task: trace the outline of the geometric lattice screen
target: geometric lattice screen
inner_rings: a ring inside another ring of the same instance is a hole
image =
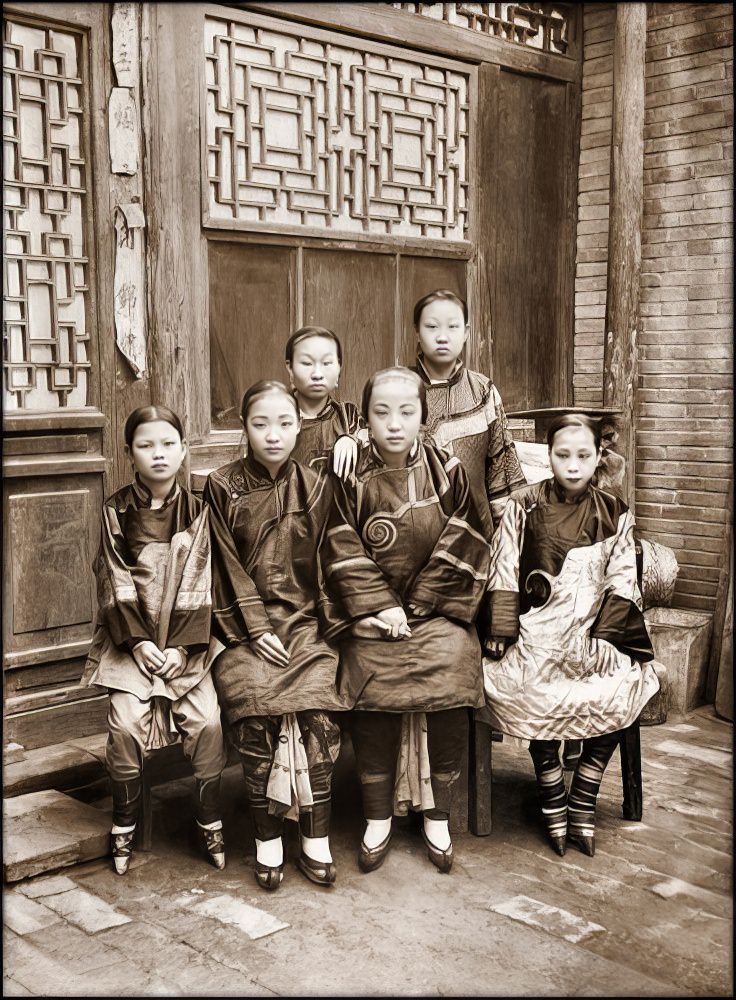
[[[300,28],[271,28],[207,15],[205,22],[206,91],[206,161],[208,194],[204,220],[239,228],[313,228],[325,235],[363,235],[459,241],[468,240],[468,208],[470,76],[459,67],[429,56],[413,56],[346,40],[345,45],[300,34]]]
[[[391,3],[386,5],[516,44],[558,54],[569,54],[570,23],[578,4],[560,3]]]
[[[17,23],[6,18],[4,26],[4,303],[3,342],[4,403],[6,410],[49,410],[82,407],[88,403],[89,341],[85,313],[88,288],[84,222],[86,175],[82,130],[83,103],[79,36],[71,32]]]

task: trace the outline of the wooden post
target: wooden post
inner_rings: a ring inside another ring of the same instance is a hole
[[[146,206],[149,223],[148,263],[149,347],[151,378],[151,403],[171,406],[182,417],[190,440],[200,438],[209,431],[209,367],[207,254],[201,227],[200,174],[200,65],[203,60],[202,10],[199,4],[148,3],[142,6],[143,119],[145,151]]]
[[[616,9],[613,79],[613,97],[609,213],[608,265],[604,357],[604,406],[623,409],[624,418],[618,446],[626,461],[627,500],[633,511],[635,487],[635,394],[637,374],[637,339],[641,261],[641,225],[643,201],[643,147],[645,88],[646,3],[618,3]]]

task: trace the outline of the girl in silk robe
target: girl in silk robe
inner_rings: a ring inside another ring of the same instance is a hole
[[[329,636],[340,639],[342,683],[347,700],[354,703],[351,726],[367,824],[358,860],[363,871],[372,871],[384,861],[390,844],[396,767],[403,713],[426,713],[432,804],[425,810],[423,831],[431,862],[448,872],[453,861],[448,826],[450,796],[467,744],[468,708],[482,706],[480,647],[474,623],[487,584],[489,549],[462,464],[430,443],[421,443],[418,430],[426,415],[425,389],[421,379],[407,368],[392,368],[377,373],[365,384],[363,410],[371,440],[360,450],[355,479],[345,482],[334,479],[335,500],[320,553],[328,598]]]
[[[106,764],[111,781],[113,805],[112,854],[117,874],[128,872],[141,800],[143,759],[146,752],[171,743],[181,734],[184,752],[192,763],[196,781],[198,831],[207,855],[219,869],[226,864],[219,799],[220,779],[225,760],[220,711],[209,668],[220,644],[210,641],[211,594],[208,514],[196,497],[179,486],[175,479],[187,451],[180,419],[168,408],[148,406],[131,412],[124,427],[125,449],[135,471],[134,481],[107,498],[103,509],[101,541],[95,564],[99,608],[95,633],[81,684],[105,686],[110,691]]]
[[[590,484],[601,457],[600,425],[586,416],[572,414],[557,418],[549,427],[548,442],[553,478],[522,489],[511,495],[494,541],[490,579],[491,658],[483,663],[486,698],[494,728],[529,741],[547,830],[555,850],[564,855],[566,837],[588,855],[594,855],[595,805],[603,772],[621,736],[621,730],[633,724],[660,685],[648,661],[654,658],[643,615],[637,577],[633,516],[621,499]],[[583,747],[567,796],[559,756],[560,740],[583,739]]]
[[[301,424],[295,398],[280,382],[262,381],[252,386],[244,396],[241,413],[248,444],[246,456],[209,474],[204,496],[210,508],[213,559],[214,631],[227,647],[217,660],[213,676],[232,740],[242,762],[256,838],[256,879],[263,888],[273,892],[282,881],[284,864],[282,835],[284,817],[299,819],[302,849],[297,865],[308,878],[321,885],[333,885],[336,875],[328,842],[332,771],[340,746],[339,728],[329,713],[347,707],[337,690],[338,654],[321,636],[317,550],[332,498],[328,477],[291,459]]]

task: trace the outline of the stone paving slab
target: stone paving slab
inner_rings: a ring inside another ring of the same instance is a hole
[[[76,883],[71,879],[66,876],[50,876],[52,877],[37,878],[24,882],[19,883],[16,887],[17,892],[21,893],[31,899],[57,894],[77,887]]]
[[[598,924],[584,920],[575,914],[556,906],[549,905],[524,895],[520,895],[491,907],[494,912],[507,916],[533,927],[539,927],[546,932],[570,942],[576,944],[597,933],[605,933],[606,928]]]
[[[4,895],[3,906],[3,924],[16,934],[22,936],[48,927],[52,924],[60,922],[58,915],[31,899],[15,892],[9,892]]]
[[[109,851],[109,819],[91,807],[57,791],[43,791],[4,799],[3,870],[5,882],[12,882],[87,860],[104,856]]]
[[[130,917],[119,912],[104,900],[80,888],[75,888],[59,894],[46,897],[44,901],[46,906],[62,916],[73,925],[91,934],[116,926],[130,922]]]

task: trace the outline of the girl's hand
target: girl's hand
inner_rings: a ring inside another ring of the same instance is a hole
[[[149,640],[145,640],[137,644],[132,651],[132,655],[139,667],[148,673],[158,674],[166,662],[166,657],[161,651],[155,643]]]
[[[354,623],[351,629],[352,635],[359,638],[380,639],[385,639],[389,637],[387,633],[390,633],[390,627],[375,616],[369,616]]]
[[[354,439],[346,435],[344,435],[338,438],[333,448],[333,470],[337,476],[344,480],[348,478],[356,466],[358,447]]]
[[[250,643],[251,647],[255,653],[267,661],[277,666],[284,667],[288,666],[290,659],[290,655],[281,642],[276,634],[269,632],[262,635]]]
[[[485,651],[487,652],[491,659],[500,660],[504,655],[509,644],[509,640],[505,638],[495,637],[491,637],[485,641]]]
[[[411,631],[408,625],[406,615],[402,607],[398,606],[380,611],[376,617],[387,627],[387,637],[394,639],[398,639],[404,637],[411,637]]]
[[[410,603],[408,606],[410,610],[416,617],[423,618],[430,616],[432,613],[432,609],[416,604]]]
[[[187,664],[187,657],[180,649],[172,647],[168,647],[163,651],[165,658],[165,662],[162,668],[158,672],[161,677],[166,680],[170,680],[180,676],[185,671]]]

